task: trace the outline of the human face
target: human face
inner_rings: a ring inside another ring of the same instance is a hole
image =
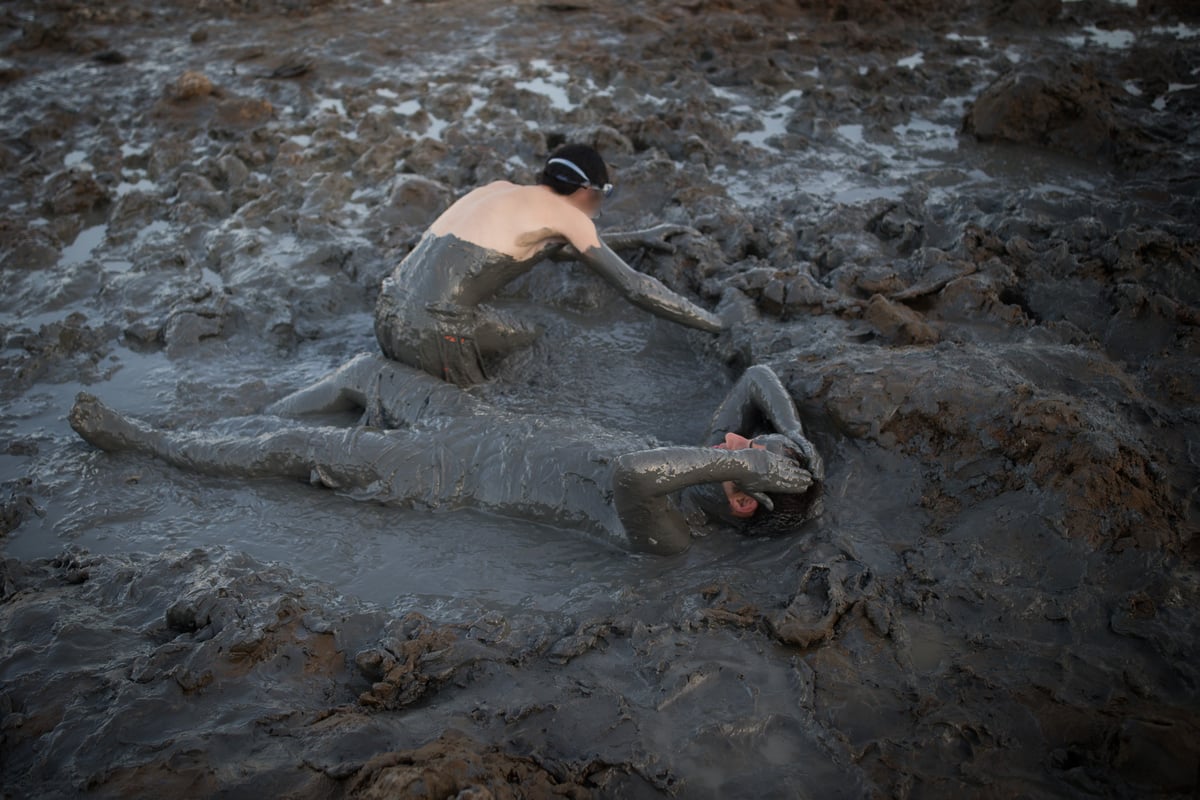
[[[748,518],[753,516],[758,508],[758,501],[748,494],[738,488],[733,481],[723,481],[722,487],[730,507],[732,515],[739,518]],[[737,450],[750,448],[765,449],[762,445],[756,444],[752,440],[735,433],[726,433],[725,440],[722,444],[715,445],[718,449]]]
[[[586,188],[599,194],[604,199],[610,198],[614,190],[614,186],[610,183],[606,183],[601,186],[596,186],[589,183]]]
[[[591,219],[599,218],[602,208],[603,200],[611,195],[613,190],[612,184],[605,184],[601,186],[597,186],[585,180],[578,184],[581,189],[574,194],[580,195],[580,205]]]
[[[582,190],[584,196],[581,204],[588,215],[593,220],[598,218],[601,212],[604,195],[592,188],[585,186]]]

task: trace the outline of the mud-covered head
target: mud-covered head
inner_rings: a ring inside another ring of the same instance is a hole
[[[805,522],[819,515],[821,511],[821,494],[822,484],[814,478],[812,485],[802,493],[766,492],[774,507],[770,510],[761,506],[747,522],[746,526],[741,532],[746,535],[769,536],[793,532]],[[755,437],[755,443],[763,445],[766,450],[792,459],[806,469],[811,468],[804,455],[798,451],[787,437],[776,434]]]
[[[770,502],[770,506],[753,500],[733,482],[697,485],[689,489],[692,498],[705,513],[734,527],[743,535],[760,536],[772,536],[793,532],[805,522],[821,513],[821,484],[816,481],[805,491],[800,493],[768,492],[764,494]],[[756,447],[793,460],[806,470],[810,467],[804,457],[787,437],[776,434],[763,435],[748,439],[733,434],[734,439],[742,441],[717,446],[733,449],[744,447]]]
[[[556,149],[548,158],[538,183],[547,186],[559,195],[570,195],[579,190],[593,190],[606,197],[612,191],[607,168],[600,154],[594,149],[586,145],[576,144],[567,144]]]

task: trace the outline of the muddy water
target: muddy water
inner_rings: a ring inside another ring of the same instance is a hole
[[[4,789],[15,796],[251,794],[447,796],[477,786],[501,796],[707,797],[1029,795],[1183,796],[1197,791],[1200,754],[1196,545],[1200,382],[1197,125],[1200,23],[1182,3],[877,4],[864,1],[727,8],[724,4],[211,3],[204,6],[8,4],[3,13],[0,352],[4,548],[0,694]],[[261,406],[375,346],[369,317],[378,283],[452,197],[492,178],[529,181],[545,152],[564,139],[592,142],[610,158],[619,188],[601,223],[612,231],[666,221],[695,227],[672,255],[630,252],[631,261],[701,303],[743,308],[742,322],[720,339],[682,330],[628,307],[578,266],[544,265],[511,289],[504,305],[545,327],[544,337],[477,392],[526,413],[576,415],[671,441],[694,442],[738,369],[768,362],[786,379],[829,466],[822,519],[772,540],[713,532],[677,558],[634,556],[581,534],[468,512],[425,514],[354,503],[300,483],[220,480],[90,449],[67,428],[64,415],[79,389],[162,426],[249,433],[288,423],[258,416]]]

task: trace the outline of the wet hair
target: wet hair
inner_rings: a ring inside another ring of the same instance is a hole
[[[760,505],[753,516],[746,521],[751,524],[742,533],[755,536],[771,536],[791,532],[821,512],[821,484],[814,479],[813,485],[803,493],[766,493],[775,508],[770,511]],[[770,434],[755,437],[753,441],[764,446],[766,450],[792,459],[808,468],[806,458],[795,449],[790,439],[778,434]]]
[[[595,187],[601,187],[609,182],[607,168],[600,154],[590,146],[578,144],[568,144],[560,147],[550,154],[539,179],[539,184],[549,186],[556,194],[569,195],[580,189],[585,181]]]
[[[774,505],[774,510],[768,511],[760,505],[752,517],[742,521],[747,524],[739,527],[739,533],[749,536],[776,536],[795,532],[807,521],[819,515],[822,510],[822,488],[820,483],[815,482],[808,490],[800,494],[766,493]]]
[[[762,503],[751,517],[738,517],[733,514],[721,483],[705,484],[689,487],[691,498],[705,513],[718,519],[736,529],[738,533],[748,536],[776,536],[794,532],[809,520],[819,515],[822,510],[822,485],[814,480],[813,485],[803,493],[766,493],[775,508],[769,511]],[[763,445],[769,451],[794,459],[803,465],[806,460],[790,446],[790,441],[781,435],[756,436],[753,442]]]

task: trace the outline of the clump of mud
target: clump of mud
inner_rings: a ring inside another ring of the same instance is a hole
[[[1200,225],[1200,30],[1189,2],[1076,0],[550,3],[218,1],[122,3],[10,2],[0,12],[0,532],[0,668],[4,791],[35,796],[263,793],[297,796],[658,797],[1031,795],[1192,796],[1200,785],[1200,579]],[[546,331],[481,394],[537,414],[578,414],[659,437],[689,442],[738,369],[767,362],[785,379],[828,466],[822,518],[786,536],[748,540],[712,532],[679,559],[647,559],[609,551],[575,533],[450,514],[435,520],[353,504],[306,486],[222,482],[88,449],[65,425],[70,399],[82,387],[162,426],[253,431],[263,405],[374,345],[370,315],[380,281],[452,198],[487,180],[532,181],[546,153],[567,140],[595,144],[609,160],[619,190],[604,209],[602,232],[668,221],[689,227],[672,252],[629,252],[630,263],[738,323],[717,339],[648,322],[578,266],[542,265],[502,301]]]

